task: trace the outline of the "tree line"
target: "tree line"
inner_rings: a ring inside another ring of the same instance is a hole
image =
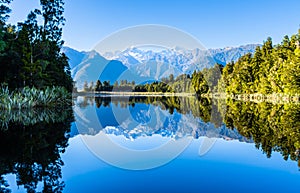
[[[124,91],[147,92],[181,92],[196,93],[199,97],[203,94],[212,93],[243,94],[299,94],[300,86],[300,29],[298,33],[290,37],[285,36],[280,44],[274,46],[271,38],[267,39],[262,46],[258,46],[253,54],[249,53],[244,55],[235,62],[230,62],[224,66],[220,64],[216,64],[211,68],[206,68],[200,71],[195,71],[191,74],[183,74],[176,77],[172,74],[167,77],[163,78],[159,81],[155,81],[151,83],[145,83],[136,85],[126,80],[117,81],[112,84],[108,81],[101,82],[99,79],[96,84],[97,85],[85,83],[84,91]]]
[[[298,33],[290,37],[286,35],[280,44],[274,45],[270,37],[260,46],[256,47],[254,54],[249,53],[241,57],[235,62],[232,61],[224,66],[217,64],[212,68],[193,73],[192,78],[192,85],[196,93],[200,94],[213,93],[242,94],[283,94],[294,95],[300,93],[300,28]]]
[[[297,34],[290,37],[285,36],[280,44],[274,46],[270,37],[264,42],[262,46],[258,46],[254,54],[247,54],[243,56],[235,63],[231,62],[225,66],[222,72],[222,76],[219,82],[219,91],[221,91],[232,94],[250,94],[254,93],[267,94],[277,93],[288,94],[299,94],[300,84],[300,31]]]
[[[194,84],[199,85],[195,83],[200,82],[199,77],[193,74],[192,76],[188,74],[183,74],[175,78],[171,73],[169,77],[163,78],[159,81],[155,81],[142,83],[138,84],[134,81],[130,81],[126,80],[115,81],[113,84],[109,81],[105,81],[97,80],[95,85],[93,81],[92,83],[85,82],[83,88],[83,92],[113,91],[128,92],[164,92],[162,93],[169,92],[173,93],[180,92],[186,92],[191,93],[195,92]],[[204,81],[203,77],[201,80]]]
[[[6,85],[11,89],[16,89],[26,87],[33,87],[42,89],[48,86],[62,86],[71,92],[72,88],[72,80],[67,56],[60,51],[63,44],[62,35],[62,30],[65,20],[63,16],[64,8],[64,4],[63,0],[40,0],[40,9],[33,9],[28,15],[26,20],[17,24],[17,25],[8,24],[7,20],[11,11],[9,5],[13,0],[1,0],[0,13],[0,82],[2,85]]]
[[[198,94],[213,93],[242,94],[285,94],[292,95],[300,93],[300,28],[297,34],[293,35],[290,37],[286,35],[280,44],[274,45],[270,37],[264,42],[262,46],[257,46],[254,54],[249,53],[244,55],[235,62],[232,61],[224,66],[217,64],[212,68],[203,70],[199,72],[195,72],[192,76],[192,84],[195,90]]]

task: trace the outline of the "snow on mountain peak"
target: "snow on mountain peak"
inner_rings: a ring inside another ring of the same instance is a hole
[[[190,50],[180,47],[169,48],[165,48],[157,46],[132,46],[128,48],[123,51],[115,52],[114,54],[110,53],[106,53],[103,55],[109,59],[113,59],[121,61],[124,65],[131,69],[135,71],[140,75],[148,76],[151,71],[157,70],[157,65],[163,65],[168,66],[167,69],[174,68],[179,74],[184,73],[191,73],[195,70],[200,70],[204,68],[213,66],[216,62],[224,65],[232,60],[235,61],[242,55],[249,52],[253,53],[257,45],[250,45],[243,46],[237,47],[228,47],[220,49],[212,49],[206,50],[198,48]],[[155,61],[155,64],[150,61]]]
[[[197,48],[190,50],[178,47],[168,48],[159,47],[151,49],[151,46],[133,46],[121,51],[108,52],[102,55],[102,56],[95,51],[87,52],[80,52],[70,49],[64,49],[67,55],[70,59],[70,65],[72,69],[72,76],[74,76],[80,71],[82,67],[89,65],[84,73],[90,72],[95,73],[99,67],[99,63],[106,65],[111,60],[120,61],[124,68],[128,69],[134,76],[143,78],[145,79],[158,80],[171,74],[177,76],[184,73],[189,74],[196,70],[201,70],[204,68],[209,68],[213,66],[217,63],[225,65],[229,62],[238,60],[242,55],[255,52],[255,48],[261,45],[255,44],[248,45],[237,47],[229,47],[218,49],[212,49],[206,50]],[[104,78],[113,76],[111,71],[107,71]]]

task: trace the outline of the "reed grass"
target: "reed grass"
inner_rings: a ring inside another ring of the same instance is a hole
[[[44,89],[39,89],[26,87],[21,89],[10,92],[8,87],[2,86],[0,89],[0,109],[4,110],[23,109],[28,109],[42,107],[48,107],[63,106],[71,104],[71,95],[65,88],[61,87],[48,87]]]

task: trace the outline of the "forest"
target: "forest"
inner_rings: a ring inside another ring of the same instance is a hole
[[[254,54],[249,53],[241,57],[235,62],[231,62],[223,66],[219,64],[215,64],[212,68],[202,70],[191,74],[183,74],[176,77],[172,74],[169,77],[163,78],[159,81],[137,85],[133,82],[128,82],[125,80],[117,81],[112,84],[108,81],[101,82],[99,79],[96,85],[91,85],[85,84],[84,91],[122,91],[145,92],[173,92],[178,93],[182,92],[195,93],[199,96],[211,93],[227,94],[227,96],[246,94],[263,94],[261,95],[275,94],[298,95],[300,91],[300,29],[298,33],[290,37],[285,36],[280,44],[274,45],[271,38],[267,38],[263,45],[257,47]]]
[[[126,81],[113,83],[97,81],[97,85],[86,86],[85,90],[93,90],[97,91],[110,90],[112,86],[121,90],[129,90],[155,92],[195,92],[199,94],[215,92],[225,92],[229,94],[251,94],[255,93],[266,94],[278,93],[289,94],[298,94],[300,85],[300,68],[298,64],[300,63],[300,29],[297,34],[290,36],[284,36],[281,43],[274,45],[271,38],[267,38],[263,45],[257,47],[254,54],[247,54],[243,56],[235,62],[230,62],[224,66],[217,64],[212,68],[188,74],[183,74],[177,77],[171,75],[156,82],[138,85]],[[11,11],[9,5],[13,0],[1,0],[0,15],[0,83],[11,90],[23,88],[25,87],[43,89],[50,86],[61,86],[72,92],[73,83],[70,73],[70,69],[67,56],[60,51],[64,42],[62,39],[62,29],[65,23],[64,12],[64,4],[63,0],[56,0],[50,1],[44,0],[40,0],[41,9],[34,9],[28,15],[26,20],[15,25],[7,23]]]
[[[225,66],[223,70],[222,77],[219,83],[220,85],[224,85],[226,93],[241,94],[259,93],[264,94],[280,93],[285,94],[299,94],[300,82],[300,30],[297,34],[290,37],[285,36],[280,44],[274,46],[270,37],[263,43],[262,47],[257,47],[255,52],[253,55],[247,54],[243,56],[235,63],[230,63]],[[223,86],[219,86],[220,90]]]
[[[97,80],[95,85],[92,83],[88,84],[86,81],[83,88],[83,92],[97,92],[101,91],[132,92],[156,92],[167,93],[165,92],[174,93],[195,93],[199,94],[208,93],[217,89],[218,81],[221,77],[221,72],[224,66],[217,64],[213,68],[207,69],[202,70],[204,71],[198,72],[195,71],[192,75],[187,74],[183,74],[176,77],[172,74],[168,77],[163,78],[159,81],[148,82],[140,84],[136,84],[135,81],[131,81],[124,80],[116,81],[112,84],[108,81],[103,81]]]
[[[263,45],[257,47],[254,54],[247,54],[243,56],[235,62],[231,62],[223,66],[216,63],[214,67],[189,74],[183,74],[176,77],[173,74],[160,80],[149,83],[137,84],[134,81],[120,80],[113,83],[97,80],[95,85],[91,84],[85,83],[84,88],[84,92],[97,91],[113,91],[156,92],[182,92],[195,93],[200,96],[204,94],[211,93],[244,94],[286,94],[293,95],[298,94],[300,85],[300,69],[299,65],[300,59],[300,29],[298,33],[290,37],[285,36],[280,44],[274,45],[271,38],[267,38]],[[68,91],[72,91],[73,83],[70,73],[70,69],[67,56],[60,51],[63,45],[62,34],[62,28],[65,22],[63,15],[64,11],[64,5],[63,0],[48,1],[44,0],[40,0],[41,8],[32,10],[28,15],[26,20],[15,25],[7,23],[10,12],[9,5],[12,0],[1,0],[0,13],[0,83],[11,90],[20,89],[26,87],[31,88],[44,89],[55,86],[62,87]]]
[[[13,100],[14,95],[13,92],[17,92],[21,93],[22,102],[26,102],[33,98],[28,99],[24,96],[23,91],[28,89],[37,89],[37,94],[44,94],[39,90],[43,91],[50,87],[58,87],[53,90],[61,90],[72,91],[73,82],[70,74],[70,70],[67,57],[61,50],[63,44],[62,35],[62,30],[65,20],[63,16],[64,8],[64,4],[62,0],[46,1],[48,0],[40,0],[41,9],[33,9],[28,15],[26,20],[15,25],[7,23],[11,11],[9,5],[13,0],[1,0],[0,13],[0,83],[3,90],[9,89],[9,101]],[[1,92],[0,100],[8,99],[3,96],[6,93]],[[48,96],[43,96],[39,98],[45,98]]]

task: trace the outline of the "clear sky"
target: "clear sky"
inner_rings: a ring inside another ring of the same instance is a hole
[[[284,35],[291,35],[296,33],[299,27],[300,21],[300,0],[65,0],[65,11],[66,23],[63,38],[65,41],[65,45],[80,50],[90,50],[101,40],[118,30],[132,26],[144,24],[160,24],[172,26],[182,30],[194,36],[207,48],[220,48],[230,46],[237,46],[252,43],[262,43],[268,36],[272,37],[275,43],[279,43]],[[14,23],[25,19],[29,11],[38,5],[39,0],[14,0],[11,6],[13,10],[9,21]]]

